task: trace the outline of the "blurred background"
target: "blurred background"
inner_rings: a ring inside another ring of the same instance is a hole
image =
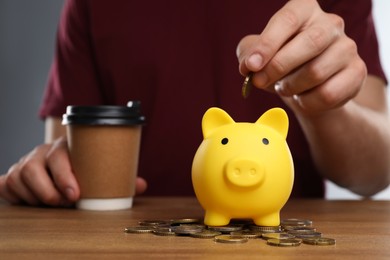
[[[37,113],[42,97],[43,90],[45,85],[54,50],[54,42],[57,24],[63,0],[37,0],[33,1],[19,0],[0,0],[0,127],[0,174],[6,173],[9,167],[23,155],[37,145],[43,142],[44,124],[37,118]],[[381,50],[382,63],[390,80],[390,33],[387,27],[390,22],[390,17],[388,13],[390,9],[390,0],[373,0],[374,6],[374,13]],[[359,199],[359,197],[329,182],[327,182],[327,199]],[[390,199],[390,188],[374,196],[375,199]]]

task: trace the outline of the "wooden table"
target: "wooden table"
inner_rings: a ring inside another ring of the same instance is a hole
[[[327,237],[335,238],[338,242],[333,246],[315,246],[303,244],[297,247],[286,248],[269,246],[263,239],[255,239],[243,244],[227,244],[217,243],[212,240],[187,237],[169,237],[150,234],[124,234],[124,227],[137,225],[139,220],[153,219],[202,218],[203,212],[195,198],[137,198],[132,210],[104,212],[86,211],[71,209],[38,208],[19,206],[10,206],[0,202],[0,259],[85,259],[117,259],[121,258],[140,259],[160,258],[167,259],[262,259],[266,258],[279,259],[390,259],[390,201],[336,201],[314,200],[290,200],[281,213],[281,218],[302,218],[312,220],[315,227]]]

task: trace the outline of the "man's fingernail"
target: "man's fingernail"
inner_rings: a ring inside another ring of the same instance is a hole
[[[254,71],[260,70],[262,67],[262,62],[263,60],[260,54],[256,53],[254,53],[248,58],[247,62],[247,66],[249,70]]]

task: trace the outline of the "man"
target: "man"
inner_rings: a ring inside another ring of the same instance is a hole
[[[193,155],[201,140],[200,122],[202,113],[210,106],[221,106],[237,121],[253,121],[267,109],[276,105],[286,109],[290,118],[288,141],[294,160],[296,177],[292,196],[311,197],[322,197],[324,193],[323,177],[364,196],[371,196],[389,185],[390,130],[385,91],[386,79],[380,66],[375,32],[372,22],[370,1],[316,1],[312,0],[266,1],[168,1],[153,3],[141,3],[130,1],[66,1],[59,28],[56,54],[40,114],[46,121],[46,144],[39,146],[10,168],[7,174],[0,179],[0,195],[11,203],[58,206],[71,205],[78,199],[80,192],[68,158],[65,133],[60,118],[67,105],[125,104],[129,100],[140,100],[148,122],[144,129],[139,167],[138,192],[147,195],[192,195],[190,168]],[[239,61],[239,71],[243,75],[253,72],[253,85],[266,91],[254,91],[246,101],[241,98],[240,89],[243,79],[237,71],[235,50]]]

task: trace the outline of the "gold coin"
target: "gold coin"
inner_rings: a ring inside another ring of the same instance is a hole
[[[203,238],[207,239],[214,238],[214,237],[222,234],[223,233],[215,231],[207,230],[202,230],[202,231],[195,233],[190,234],[191,237],[196,238]]]
[[[263,233],[261,237],[267,240],[270,239],[288,239],[295,238],[295,236],[287,233]]]
[[[249,72],[244,81],[242,88],[242,95],[245,99],[246,98],[248,97],[250,93],[252,88],[253,88],[252,79],[253,72]]]
[[[244,243],[248,242],[248,238],[240,237],[229,235],[217,235],[219,236],[215,236],[214,239],[215,242],[224,243]]]
[[[154,229],[148,226],[135,226],[133,227],[126,227],[124,231],[126,233],[139,233],[137,234],[144,233],[151,233],[153,230]]]
[[[319,238],[307,238],[303,239],[303,243],[313,245],[334,245],[336,244],[336,240],[332,238],[328,238],[323,237]]]
[[[299,246],[302,242],[302,240],[300,239],[295,238],[285,239],[279,239],[273,238],[275,239],[268,239],[267,242],[268,245],[276,246],[285,247]]]

